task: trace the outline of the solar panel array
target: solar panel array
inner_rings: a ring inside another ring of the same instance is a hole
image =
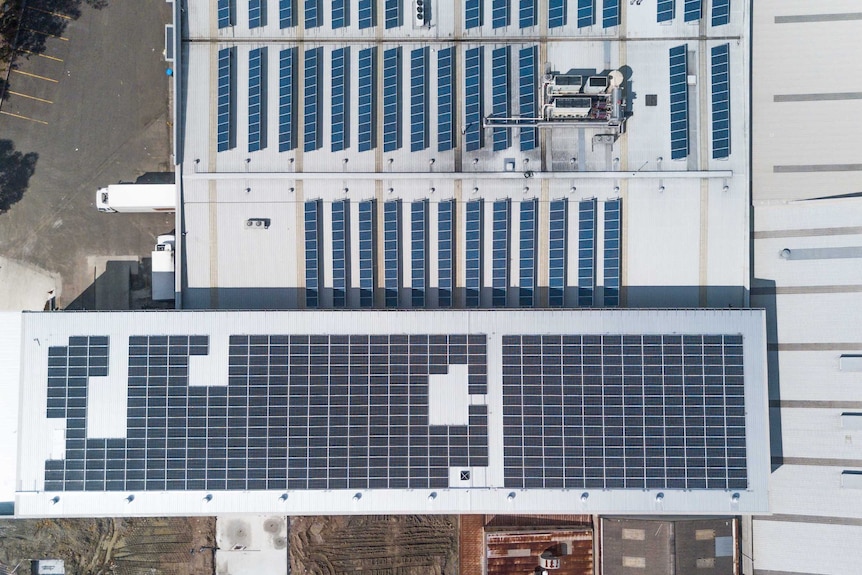
[[[620,25],[620,0],[604,0],[603,11],[603,28],[608,28]]]
[[[484,5],[483,0],[466,0],[465,7],[465,27],[468,29],[476,28],[483,25],[484,15]]]
[[[621,199],[605,201],[604,227],[604,307],[619,307],[620,299],[621,217]]]
[[[296,90],[297,48],[288,48],[280,51],[279,74],[279,152],[293,150],[296,146],[295,97]]]
[[[510,22],[510,4],[509,0],[492,0],[492,25],[494,29],[502,28],[508,26]]]
[[[702,0],[684,0],[684,21],[689,22],[698,21],[702,16]]]
[[[322,200],[305,201],[305,217],[304,221],[305,245],[305,295],[307,308],[316,308],[320,306],[319,291],[322,284],[321,245],[320,241],[322,233]]]
[[[419,200],[411,203],[411,306],[416,307],[424,307],[426,302],[426,292],[428,284],[427,262],[428,246],[428,232],[427,228],[429,204],[427,200]]]
[[[384,229],[383,233],[384,265],[384,299],[386,307],[398,307],[402,273],[401,266],[400,240],[401,230],[401,200],[396,200],[384,202]]]
[[[332,75],[331,112],[332,116],[331,135],[331,152],[341,151],[349,147],[349,127],[350,123],[349,110],[351,103],[349,95],[349,79],[350,47],[343,47],[332,50]]]
[[[673,21],[675,9],[675,0],[657,0],[657,23]]]
[[[375,0],[359,0],[358,11],[358,15],[359,29],[366,29],[375,26],[376,22],[376,4]]]
[[[402,17],[400,0],[385,0],[385,28],[389,29],[401,26],[402,24]]]
[[[401,138],[402,99],[401,88],[401,60],[402,48],[398,47],[384,50],[383,74],[383,148],[385,152],[393,151],[401,148],[402,143]]]
[[[536,0],[520,0],[519,13],[519,27],[522,29],[537,25],[537,17]]]
[[[549,28],[556,28],[565,26],[567,22],[567,0],[549,0],[548,25]]]
[[[334,30],[346,27],[349,23],[349,5],[347,0],[332,0],[332,29]]]
[[[437,255],[438,265],[438,307],[445,308],[452,306],[453,283],[453,257],[455,247],[453,225],[455,205],[455,200],[446,200],[438,204],[438,251]]]
[[[579,201],[579,230],[578,253],[578,307],[592,307],[594,299],[595,271],[596,210],[597,203],[595,199]]]
[[[588,27],[595,24],[595,0],[577,0],[577,24],[578,28]]]
[[[219,29],[230,27],[234,24],[233,14],[231,8],[232,0],[218,0],[217,7],[217,24]]]
[[[295,0],[279,0],[279,25],[281,29],[289,28],[296,26],[296,20],[295,15],[296,11],[295,4]]]
[[[332,202],[332,247],[333,269],[333,308],[345,307],[347,303],[347,291],[350,281],[348,256],[349,252],[349,200],[344,200]]]
[[[358,137],[359,151],[367,151],[376,147],[375,129],[376,119],[376,90],[375,86],[377,73],[376,55],[377,47],[362,49],[359,54],[358,103]]]
[[[505,487],[512,488],[693,489],[747,489],[743,360],[742,336],[733,334],[703,335],[654,335],[577,335],[503,336],[503,403]]]
[[[265,15],[265,5],[264,0],[249,0],[249,28],[255,28],[263,26]]]
[[[465,151],[474,151],[480,149],[483,145],[483,129],[482,125],[484,114],[483,78],[484,74],[484,46],[467,49],[465,57],[465,120],[466,124],[465,131]]]
[[[375,225],[376,217],[374,200],[359,202],[359,265],[360,307],[372,307],[374,303],[375,264],[376,232]]]
[[[510,46],[503,46],[492,50],[492,116],[499,118],[507,118],[512,116],[510,107],[511,95],[509,74],[510,66]],[[505,150],[511,146],[511,129],[495,127],[492,131],[493,143],[493,150],[498,151]]]
[[[537,278],[536,268],[537,264],[537,251],[538,247],[536,235],[538,226],[538,199],[533,199],[520,202],[520,235],[519,258],[520,271],[519,278],[519,306],[524,307],[530,307],[534,306],[534,301]]]
[[[224,151],[234,147],[234,130],[233,126],[235,122],[234,114],[235,104],[235,97],[233,87],[235,72],[235,47],[220,49],[218,53],[217,116],[217,151]]]
[[[729,56],[729,44],[725,43],[712,48],[711,53],[712,122],[712,144],[713,150],[712,157],[716,159],[729,158],[731,144],[730,139],[730,105]]]
[[[453,149],[455,140],[454,103],[454,48],[449,47],[438,51],[438,151],[447,151]]]
[[[249,90],[248,113],[248,145],[249,151],[257,151],[266,147],[265,135],[266,117],[266,91],[264,83],[264,71],[266,67],[266,60],[267,48],[252,49],[249,53]]]
[[[519,113],[521,117],[533,118],[537,117],[536,97],[537,85],[537,65],[538,49],[535,45],[519,49]],[[538,128],[526,127],[520,127],[520,151],[529,151],[535,149],[538,139]]]
[[[320,105],[320,91],[319,87],[322,83],[322,70],[323,48],[319,47],[305,50],[304,118],[304,152],[313,151],[320,148],[320,136],[322,124],[322,109]]]
[[[511,203],[509,199],[504,199],[493,202],[492,219],[492,305],[496,307],[506,307],[508,288],[510,284],[509,277],[509,238]]]
[[[465,213],[466,228],[465,237],[465,307],[478,307],[480,303],[480,298],[482,286],[483,252],[482,248],[483,240],[483,200],[479,199],[467,202]]]
[[[568,200],[553,200],[550,205],[549,226],[549,254],[548,263],[549,269],[548,292],[548,303],[550,307],[563,307],[565,299],[565,289],[567,285],[567,222]]]
[[[429,101],[428,78],[428,66],[430,49],[426,47],[411,50],[411,97],[410,112],[411,134],[411,151],[420,151],[428,148],[429,143],[428,128]]]
[[[713,0],[711,22],[712,26],[719,26],[728,24],[730,20],[730,0]]]
[[[682,159],[688,156],[689,150],[689,139],[688,135],[689,125],[687,73],[687,44],[671,48],[669,52],[670,58],[670,119],[671,141],[671,159]]]
[[[323,16],[322,0],[304,0],[304,7],[305,29],[312,29],[322,26]]]

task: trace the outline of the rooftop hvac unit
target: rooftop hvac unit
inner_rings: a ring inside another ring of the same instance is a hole
[[[428,8],[430,8],[429,4],[429,0],[414,0],[414,27],[419,28],[424,27],[428,21],[428,17],[430,14]]]
[[[592,106],[591,98],[585,97],[561,97],[553,100],[549,111],[551,119],[576,118],[584,118],[588,116]]]
[[[549,91],[551,96],[566,95],[572,95],[580,93],[583,82],[582,76],[576,75],[561,74],[553,77],[549,84]]]
[[[268,229],[270,226],[271,220],[268,218],[251,218],[246,220],[246,229],[255,229],[259,230]]]
[[[597,94],[604,93],[607,89],[609,85],[609,80],[607,76],[589,76],[584,87],[583,92],[587,94]]]

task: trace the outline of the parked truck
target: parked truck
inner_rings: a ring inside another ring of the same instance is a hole
[[[166,234],[158,236],[156,245],[151,254],[151,267],[152,301],[170,301],[175,299],[175,234]]]
[[[99,211],[106,212],[124,212],[131,213],[154,212],[176,212],[177,191],[175,183],[165,184],[116,184],[97,190],[96,204]]]

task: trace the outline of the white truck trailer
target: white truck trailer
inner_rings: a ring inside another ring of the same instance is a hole
[[[175,299],[175,237],[172,233],[158,236],[156,245],[151,254],[151,267],[152,301],[170,301]]]
[[[149,212],[176,212],[177,190],[175,183],[165,184],[116,184],[97,190],[96,205],[99,211],[106,212],[140,213]]]

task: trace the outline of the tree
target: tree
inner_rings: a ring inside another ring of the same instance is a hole
[[[28,187],[30,178],[35,173],[35,167],[39,154],[32,152],[25,154],[15,150],[13,142],[9,140],[0,140],[0,214],[7,212],[13,204],[21,200]]]

